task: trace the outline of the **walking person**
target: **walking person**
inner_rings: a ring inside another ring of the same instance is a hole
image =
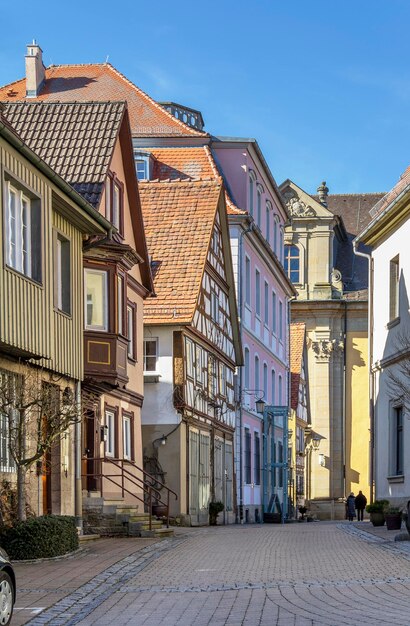
[[[367,499],[360,489],[358,496],[356,496],[355,501],[355,507],[357,511],[357,515],[358,521],[363,521],[363,514],[367,503]]]
[[[355,497],[353,492],[351,492],[347,499],[347,511],[348,519],[351,523],[352,522],[354,517],[355,517]]]

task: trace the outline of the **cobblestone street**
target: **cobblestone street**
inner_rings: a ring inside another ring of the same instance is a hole
[[[394,536],[386,538],[373,535],[346,523],[314,523],[308,524],[221,527],[198,529],[178,529],[175,538],[149,544],[106,568],[77,589],[26,623],[31,626],[52,625],[106,626],[110,624],[155,626],[160,624],[187,626],[214,626],[247,624],[273,626],[320,624],[332,626],[349,624],[408,625],[410,621],[410,554],[408,542],[393,543]],[[369,528],[365,522],[360,528]]]

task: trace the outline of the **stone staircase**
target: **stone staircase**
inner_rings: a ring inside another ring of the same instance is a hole
[[[174,532],[172,528],[166,528],[162,519],[157,519],[153,516],[151,522],[151,531],[149,527],[149,514],[144,512],[140,511],[140,505],[130,505],[117,501],[109,501],[93,496],[95,497],[83,499],[83,525],[85,534],[96,534],[102,537],[124,537],[128,536],[137,537],[153,537],[160,538],[173,536]]]

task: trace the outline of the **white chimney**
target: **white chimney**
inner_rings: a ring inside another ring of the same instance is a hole
[[[27,49],[27,53],[25,57],[26,69],[26,98],[37,97],[38,94],[45,77],[45,68],[42,59],[42,50],[34,39],[32,44],[28,44]]]

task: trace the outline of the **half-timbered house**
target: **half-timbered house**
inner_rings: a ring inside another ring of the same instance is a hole
[[[210,501],[222,501],[225,508],[219,519],[226,523],[234,521],[234,456],[233,445],[235,421],[234,378],[236,366],[241,364],[241,351],[223,186],[220,180],[152,182],[139,183],[148,246],[151,254],[156,298],[144,304],[144,364],[145,400],[142,416],[143,443],[146,468],[152,473],[156,472],[179,496],[171,512],[185,523],[196,525],[208,522],[208,509]]]
[[[126,103],[26,103],[7,104],[7,117],[16,127],[24,139],[60,174],[111,223],[109,236],[88,239],[84,244],[84,265],[85,305],[80,317],[84,324],[84,374],[83,391],[87,397],[88,407],[83,429],[83,480],[84,506],[92,499],[93,507],[101,496],[100,502],[134,502],[144,511],[141,476],[142,458],[140,413],[143,400],[143,334],[142,329],[143,299],[153,292],[138,192]]]

